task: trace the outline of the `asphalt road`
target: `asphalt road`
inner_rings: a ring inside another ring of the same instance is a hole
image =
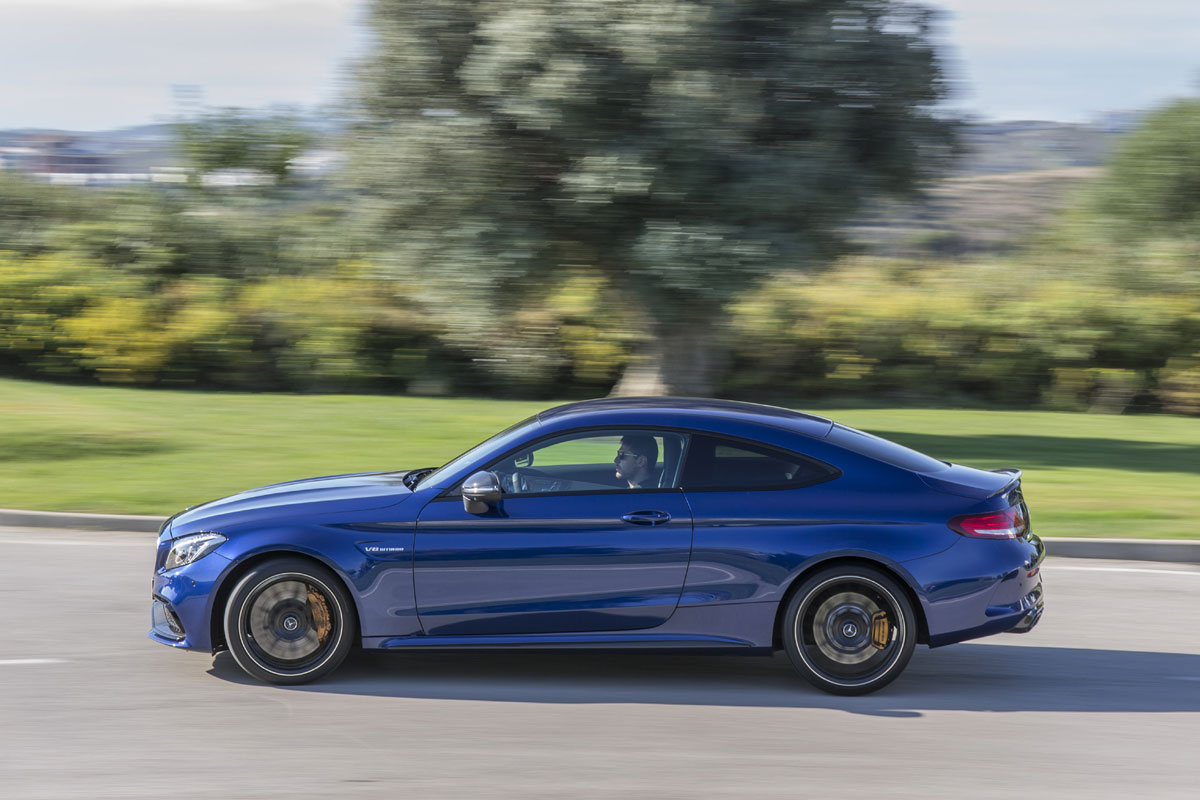
[[[795,677],[784,659],[563,653],[355,654],[330,681],[286,690],[248,681],[229,657],[175,651],[147,640],[153,535],[0,528],[0,798],[289,798],[374,797],[452,798],[949,797],[1196,798],[1200,787],[1200,566],[1051,559],[1044,568],[1048,611],[1039,627],[1026,636],[1005,635],[931,651],[921,646],[904,676],[878,695],[841,699],[819,693]]]

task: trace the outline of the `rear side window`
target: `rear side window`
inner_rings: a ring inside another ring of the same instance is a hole
[[[822,482],[839,474],[836,469],[825,464],[793,453],[761,447],[748,443],[703,435],[693,434],[687,451],[681,485],[684,490],[767,489],[795,488]]]
[[[949,468],[948,464],[919,452],[882,438],[835,423],[826,437],[827,441],[856,453],[902,468],[923,473],[942,471]]]

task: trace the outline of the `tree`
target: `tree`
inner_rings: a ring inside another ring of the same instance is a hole
[[[603,275],[615,293],[613,313],[627,316],[643,348],[616,389],[619,393],[709,393],[717,334],[730,297],[766,273],[821,265],[843,246],[838,230],[867,197],[911,190],[951,142],[953,125],[933,112],[948,90],[932,40],[933,11],[892,0],[578,0],[568,3],[545,0],[375,0],[369,17],[376,36],[374,51],[361,65],[354,104],[351,184],[369,197],[361,213],[385,259],[396,269],[419,270],[433,289],[454,294],[460,328],[480,328],[521,297],[573,269]]]
[[[50,240],[56,227],[66,223],[95,220],[103,216],[104,209],[86,189],[70,186],[56,186],[44,184],[17,172],[0,170],[0,251],[19,252],[25,254],[42,252],[51,248]]]
[[[1176,102],[1150,115],[1139,128],[1126,136],[1121,142],[1108,165],[1107,173],[1096,192],[1096,208],[1109,222],[1115,232],[1136,239],[1152,235],[1200,235],[1200,99],[1184,99]]]
[[[262,173],[281,183],[288,178],[292,162],[313,139],[296,116],[285,113],[262,113],[231,107],[209,110],[177,122],[175,126],[180,150],[198,176],[206,173],[223,170],[248,170]]]

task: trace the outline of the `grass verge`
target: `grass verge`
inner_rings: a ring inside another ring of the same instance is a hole
[[[0,507],[46,510],[162,514],[250,487],[308,476],[437,465],[492,433],[553,403],[376,396],[224,394],[69,386],[0,379]],[[1123,416],[978,410],[843,408],[835,410],[809,409],[945,459],[985,468],[1016,466],[1025,470],[1024,487],[1037,531],[1041,535],[1200,539],[1200,420],[1169,416]]]

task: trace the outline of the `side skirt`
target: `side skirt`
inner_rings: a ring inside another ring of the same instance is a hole
[[[361,642],[364,649],[504,649],[508,648],[571,649],[609,649],[706,650],[730,653],[770,653],[770,648],[757,647],[750,641],[725,637],[681,634],[616,632],[612,633],[448,636],[366,637]]]

